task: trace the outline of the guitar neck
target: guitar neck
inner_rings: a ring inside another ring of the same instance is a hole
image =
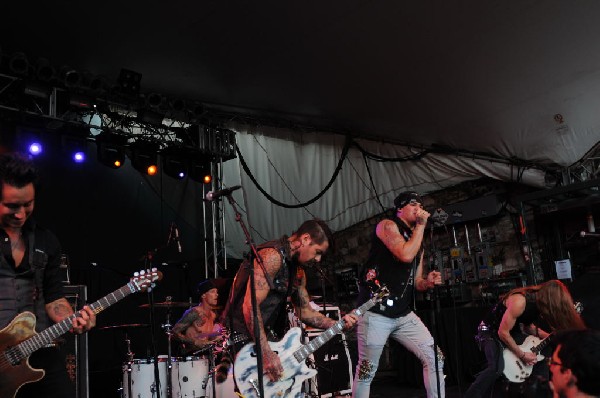
[[[294,357],[300,362],[304,361],[308,356],[321,347],[342,330],[344,326],[344,320],[340,320],[325,331],[305,345],[304,345],[294,353]],[[352,312],[358,316],[361,316],[377,303],[374,299],[371,299]]]
[[[531,348],[531,351],[536,354],[538,354],[549,344],[551,340],[550,338],[552,335],[552,333],[542,340],[540,342],[537,346]]]
[[[74,314],[27,339],[15,346],[22,354],[23,358],[27,357],[40,348],[51,343],[56,339],[66,333],[72,328],[73,322],[78,314]],[[118,289],[89,305],[93,312],[97,314],[131,294],[137,291],[132,282]]]

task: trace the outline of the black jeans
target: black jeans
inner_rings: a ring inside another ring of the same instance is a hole
[[[487,367],[478,374],[476,379],[465,393],[464,398],[470,398],[487,397],[491,396],[495,382],[502,374],[504,367],[504,362],[502,354],[502,347],[498,339],[493,337],[492,331],[480,331],[476,338],[479,344],[480,349],[485,355],[487,363]]]

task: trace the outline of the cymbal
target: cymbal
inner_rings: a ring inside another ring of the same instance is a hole
[[[169,301],[167,302],[162,302],[154,303],[154,307],[161,308],[186,308],[195,306],[199,305],[197,303],[181,302],[173,302]],[[142,308],[149,308],[151,304],[143,304],[138,307]]]
[[[140,328],[144,328],[150,326],[147,324],[124,324],[122,325],[114,325],[106,326],[98,328],[99,330],[116,329],[127,329]]]

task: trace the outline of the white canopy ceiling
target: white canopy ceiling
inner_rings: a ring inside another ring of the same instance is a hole
[[[69,0],[58,5],[51,2],[10,2],[3,6],[0,40],[3,63],[16,51],[24,51],[33,63],[38,56],[47,58],[58,67],[65,64],[115,79],[122,67],[142,73],[142,91],[204,102],[212,112],[228,111],[238,135],[238,144],[251,172],[270,195],[284,203],[300,203],[312,198],[326,186],[342,154],[344,137],[324,132],[340,133],[362,138],[359,142],[368,151],[384,156],[404,156],[434,145],[510,159],[520,159],[529,165],[565,167],[580,159],[600,140],[600,3],[596,0],[383,1],[349,0],[287,2],[201,1],[150,2],[139,0],[94,3]],[[505,164],[431,153],[418,162],[390,163],[370,162],[375,190],[371,189],[363,158],[353,146],[333,186],[318,201],[302,209],[274,208],[254,187],[235,159],[226,163],[226,185],[243,184],[246,210],[259,240],[291,232],[301,220],[314,215],[330,221],[334,229],[344,228],[381,210],[374,197],[377,191],[386,207],[398,191],[408,187],[427,192],[483,175],[514,180],[515,170]],[[523,175],[524,182],[542,187],[542,172],[530,170]],[[239,238],[231,233],[239,228],[229,225],[227,235],[233,252],[240,252]],[[301,128],[289,130],[264,127],[272,120]],[[392,146],[383,142],[406,143],[414,146]]]

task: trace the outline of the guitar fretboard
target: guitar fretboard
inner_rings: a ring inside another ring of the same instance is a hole
[[[75,313],[62,321],[55,324],[41,332],[36,334],[15,346],[11,350],[11,356],[19,362],[30,355],[37,350],[51,343],[56,339],[66,333],[72,328],[73,322],[77,315]],[[131,282],[126,285],[118,289],[89,305],[93,312],[97,314],[112,305],[121,300],[130,294],[140,290]]]

